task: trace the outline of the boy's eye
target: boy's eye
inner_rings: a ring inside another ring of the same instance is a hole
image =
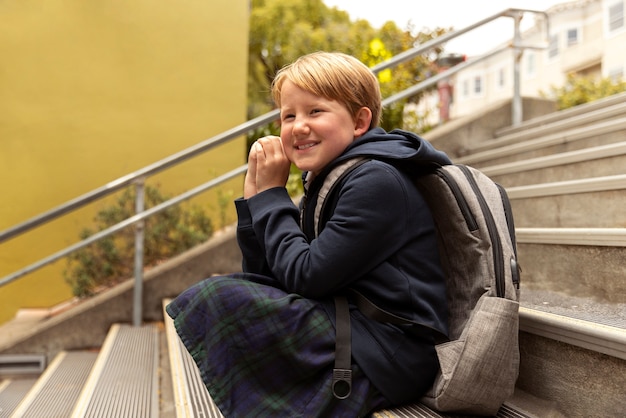
[[[285,114],[284,116],[283,114],[282,120],[286,120],[291,119],[295,116],[292,114]]]

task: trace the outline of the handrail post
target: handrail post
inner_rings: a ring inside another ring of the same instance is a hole
[[[137,327],[142,324],[143,286],[143,263],[145,230],[145,221],[141,220],[135,224],[135,246],[134,269],[134,292],[133,315],[133,325]],[[145,177],[140,177],[135,183],[136,194],[135,201],[135,211],[138,215],[145,210]]]
[[[514,78],[512,106],[512,125],[516,126],[522,123],[523,117],[523,106],[521,94],[521,78],[520,74],[521,60],[523,53],[523,49],[521,46],[521,35],[520,24],[523,14],[518,12],[513,15],[514,21],[513,57]]]

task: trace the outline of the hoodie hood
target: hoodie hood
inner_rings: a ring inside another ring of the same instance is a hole
[[[416,163],[421,166],[441,166],[451,164],[451,161],[445,153],[436,149],[426,140],[411,132],[396,129],[387,133],[383,128],[374,128],[353,142],[335,162],[339,162],[349,158],[360,156],[393,162],[408,163],[412,165]]]

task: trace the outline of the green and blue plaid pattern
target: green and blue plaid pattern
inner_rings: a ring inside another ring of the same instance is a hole
[[[387,403],[354,363],[352,394],[348,399],[338,400],[333,397],[331,389],[335,342],[335,329],[324,308],[317,302],[259,283],[263,279],[252,274],[242,273],[209,278],[189,288],[167,306],[167,312],[173,319],[178,333],[197,364],[204,382],[214,400],[226,418],[237,417],[354,417],[363,416]]]

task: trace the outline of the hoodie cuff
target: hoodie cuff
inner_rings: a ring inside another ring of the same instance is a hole
[[[238,225],[241,227],[247,227],[252,225],[252,218],[248,204],[247,200],[243,198],[239,198],[234,201],[238,219]]]

